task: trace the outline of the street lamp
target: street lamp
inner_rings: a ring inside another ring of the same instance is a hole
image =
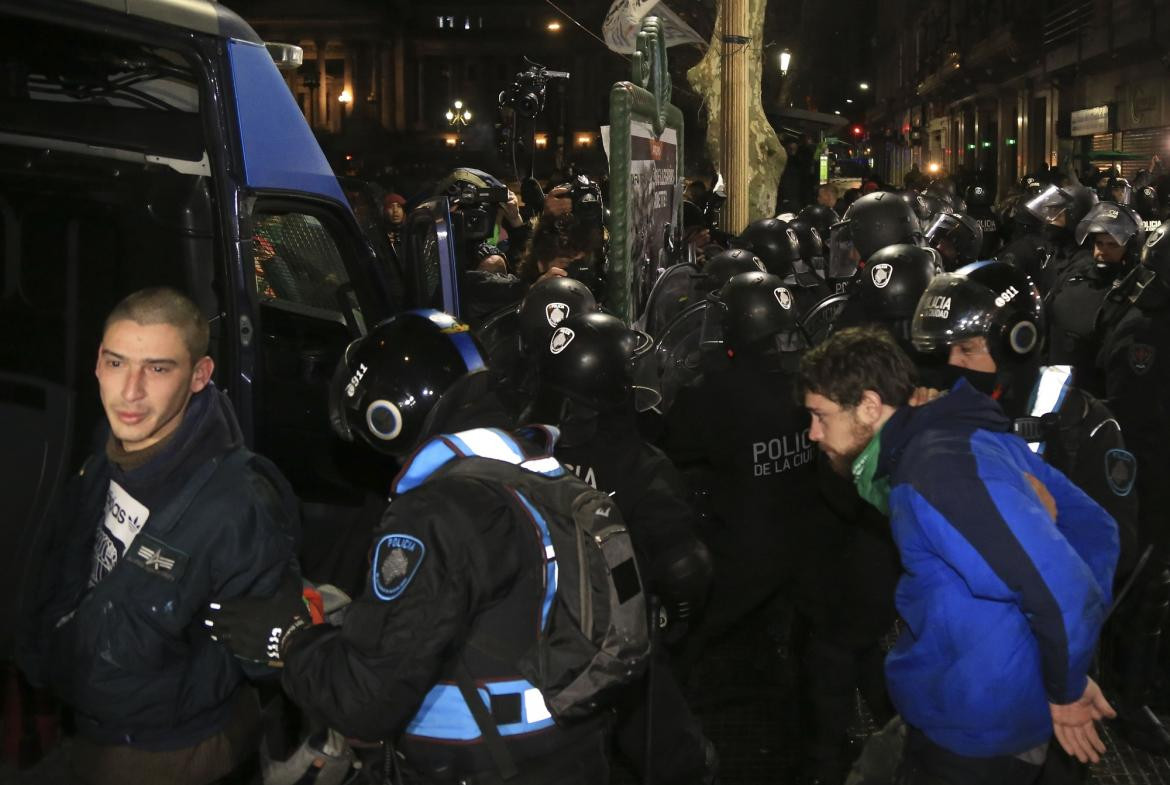
[[[786,76],[790,66],[792,55],[790,51],[786,48],[779,53],[779,60],[780,72],[782,76]]]
[[[465,108],[461,100],[455,100],[451,109],[446,110],[445,116],[451,126],[466,126],[472,118],[472,114],[469,110]]]
[[[860,82],[858,85],[859,90],[863,91],[867,91],[869,88],[869,84],[866,82]]]

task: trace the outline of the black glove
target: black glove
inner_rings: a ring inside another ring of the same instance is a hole
[[[243,597],[209,603],[209,611],[204,623],[210,630],[211,638],[223,644],[234,654],[241,659],[268,664],[273,667],[281,667],[288,640],[298,631],[312,624],[310,612],[303,596],[303,587],[300,578],[290,573],[284,579],[275,594],[269,597]]]

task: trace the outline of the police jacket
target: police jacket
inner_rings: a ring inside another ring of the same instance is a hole
[[[1164,552],[1170,552],[1170,485],[1166,480],[1170,475],[1170,401],[1167,396],[1170,385],[1170,295],[1159,280],[1149,284],[1139,293],[1127,292],[1146,271],[1140,267],[1110,298],[1119,301],[1108,303],[1110,314],[1103,309],[1105,334],[1097,365],[1104,375],[1106,400],[1122,427],[1128,448],[1136,457],[1139,468],[1135,487],[1140,503],[1140,524],[1139,541],[1142,547],[1154,543],[1160,544]]]
[[[654,592],[664,599],[700,601],[705,593],[708,576],[688,571],[683,575],[674,568],[697,549],[706,550],[697,539],[697,516],[689,501],[689,489],[676,468],[661,451],[642,440],[636,429],[636,421],[631,412],[601,414],[595,433],[588,439],[572,440],[568,429],[554,454],[566,468],[592,487],[611,495],[630,531],[632,541]]]
[[[700,487],[709,491],[713,510],[724,524],[747,540],[777,537],[785,523],[796,521],[809,506],[817,504],[815,447],[808,435],[809,415],[793,398],[794,374],[757,358],[743,355],[734,358],[729,368],[708,373],[681,391],[669,412],[662,447],[675,464]]]
[[[1096,395],[1103,395],[1103,384],[1096,372],[1096,356],[1100,348],[1095,326],[1097,312],[1123,268],[1122,264],[1100,264],[1095,261],[1091,251],[1080,251],[1058,278],[1046,299],[1046,309],[1049,323],[1048,332],[1048,362],[1052,365],[1070,365],[1074,368],[1077,385]]]
[[[102,453],[89,458],[66,492],[60,530],[45,571],[39,611],[26,639],[20,662],[33,681],[46,684],[75,709],[79,732],[99,742],[162,750],[189,747],[221,730],[230,718],[232,700],[246,675],[230,651],[209,639],[200,621],[210,598],[272,594],[288,567],[295,567],[298,505],[288,484],[272,464],[243,447],[241,436],[226,396],[210,386],[192,398],[183,421],[161,454],[139,469],[123,472]],[[111,479],[132,488],[135,472],[150,472],[161,463],[168,467],[152,476],[151,489],[159,503],[152,505],[145,523],[110,572],[90,587],[98,528],[113,503]]]
[[[905,626],[885,665],[890,696],[903,718],[935,743],[961,755],[977,757],[1020,754],[1047,742],[1053,731],[1048,703],[1065,704],[1081,698],[1097,639],[1109,605],[1118,544],[1116,527],[1103,509],[1030,450],[1023,440],[1006,432],[1010,423],[993,401],[960,380],[951,391],[927,405],[899,408],[853,465],[861,495],[878,504],[887,498],[891,525],[904,568],[895,599]],[[1055,522],[1041,502],[1028,477],[1041,481],[1056,502]]]
[[[520,516],[506,494],[473,477],[443,476],[443,468],[467,455],[502,460],[551,476],[564,476],[562,467],[533,443],[500,429],[478,428],[425,441],[403,468],[390,488],[394,497],[375,536],[365,592],[350,605],[342,627],[320,625],[293,636],[288,645],[282,679],[284,689],[309,715],[348,736],[372,741],[394,739],[411,767],[428,777],[455,781],[467,774],[494,772],[492,754],[458,686],[461,672],[474,681],[516,766],[523,772],[526,762],[561,751],[598,729],[591,721],[565,728],[555,723],[539,690],[518,674],[517,659],[534,644],[555,587],[536,517]]]

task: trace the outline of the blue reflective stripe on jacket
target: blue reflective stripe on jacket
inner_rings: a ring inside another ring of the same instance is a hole
[[[449,741],[478,741],[481,733],[457,685],[450,683],[438,683],[428,692],[419,710],[404,731],[410,736]],[[502,737],[538,731],[553,726],[554,722],[538,689],[526,680],[490,682],[476,688],[486,708],[491,709],[490,696],[518,695],[521,709],[521,721],[496,725]]]

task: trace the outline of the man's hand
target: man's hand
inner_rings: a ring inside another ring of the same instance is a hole
[[[945,393],[945,391],[933,388],[921,387],[916,387],[911,396],[908,402],[910,406],[916,407],[930,402],[934,400]]]
[[[1098,720],[1116,717],[1116,713],[1107,701],[1096,683],[1089,677],[1083,696],[1075,702],[1062,705],[1049,703],[1056,739],[1067,753],[1083,763],[1097,763],[1106,750],[1093,723]]]
[[[567,277],[567,271],[563,268],[555,266],[550,266],[543,274],[539,276],[538,281],[559,277]]]
[[[544,207],[544,213],[550,216],[557,217],[568,214],[572,211],[571,189],[567,186],[556,186],[546,197]]]
[[[507,201],[501,205],[500,209],[506,221],[508,227],[514,229],[522,225],[523,220],[520,214],[518,199],[515,193],[508,189],[508,194]]]
[[[276,667],[283,666],[282,657],[288,641],[295,632],[312,625],[322,614],[313,614],[305,598],[307,593],[299,577],[290,572],[272,597],[242,597],[209,603],[209,612],[203,623],[210,630],[210,637],[224,645],[239,658]],[[322,598],[313,590],[311,593],[319,607]]]

